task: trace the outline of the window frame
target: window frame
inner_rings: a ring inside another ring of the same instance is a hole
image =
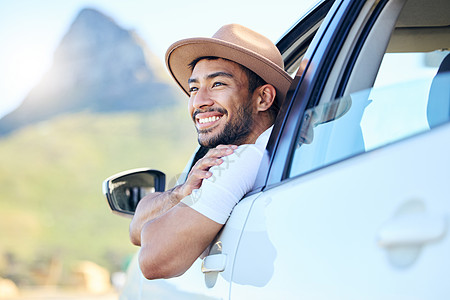
[[[349,41],[348,37],[357,20],[362,21],[364,30],[359,30],[351,35],[351,48],[348,52],[356,56],[361,52],[356,49],[361,49],[375,21],[385,6],[387,0],[380,1],[335,1],[313,40],[304,57],[307,64],[303,74],[297,74],[286,100],[293,99],[285,102],[282,108],[283,116],[282,120],[277,120],[268,147],[270,158],[268,172],[263,190],[272,188],[289,179],[288,174],[290,167],[290,159],[294,150],[296,136],[301,124],[305,110],[316,105],[322,97],[325,86],[329,83],[330,75],[333,69],[344,44]],[[353,72],[341,72],[340,76],[331,82],[335,87],[334,94],[328,101],[332,101],[339,90],[337,86]],[[348,63],[350,54],[347,56],[344,66]],[[368,11],[367,7],[374,7]],[[276,140],[272,139],[275,135]]]
[[[298,59],[303,55],[303,57],[309,57],[308,51],[312,52],[317,46],[322,38],[320,38],[324,33],[324,29],[327,16],[336,11],[336,2],[340,2],[333,0],[324,0],[316,5],[311,11],[306,14],[277,42],[277,46],[283,57],[285,65],[289,67],[293,65],[294,61]],[[266,185],[267,178],[275,153],[277,147],[281,141],[281,133],[286,124],[288,117],[288,113],[296,97],[297,89],[302,78],[301,73],[296,75],[287,94],[286,98],[281,107],[266,148],[266,154],[261,163],[253,189],[251,194],[261,191]],[[297,41],[302,38],[302,43]],[[320,23],[320,27],[315,26]]]

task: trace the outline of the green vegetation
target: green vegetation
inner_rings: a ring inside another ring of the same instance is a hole
[[[83,113],[64,115],[21,130],[0,140],[0,277],[8,277],[20,284],[38,284],[40,279],[45,280],[48,265],[59,265],[60,274],[55,283],[70,283],[70,272],[79,260],[90,260],[113,271],[123,268],[126,258],[138,250],[128,241],[128,230],[129,220],[112,214],[101,191],[101,183],[106,177],[123,170],[141,167],[149,167],[166,172],[168,182],[173,182],[173,178],[180,173],[196,146],[196,134],[184,107],[173,108],[156,111],[136,113],[99,114]]]

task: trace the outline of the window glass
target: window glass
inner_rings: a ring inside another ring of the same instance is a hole
[[[428,80],[430,84],[440,64],[446,55],[450,53],[449,51],[435,51],[431,52],[418,52],[386,53],[384,56],[374,84],[374,87],[384,86],[419,79]]]
[[[299,175],[358,154],[378,148],[385,145],[428,130],[449,120],[450,72],[433,76],[432,81],[428,78],[404,82],[389,86],[383,86],[361,91],[339,99],[309,109],[305,112],[300,130],[296,140],[297,144],[291,162],[290,177]]]
[[[297,134],[296,144],[290,162],[289,177],[297,176],[361,153],[375,149],[425,131],[448,121],[450,113],[450,62],[448,18],[435,8],[424,10],[424,6],[416,5],[412,2],[407,2],[402,11],[391,34],[387,50],[384,54],[372,88],[347,95],[342,98],[329,102],[332,99],[322,99],[318,106],[312,107],[306,111]],[[353,72],[362,72],[351,76],[373,76],[370,70],[367,74],[360,68]],[[382,27],[373,27],[380,32],[374,32],[373,36],[387,34]],[[358,57],[361,61],[377,59],[375,57]],[[415,17],[419,13],[421,18]]]

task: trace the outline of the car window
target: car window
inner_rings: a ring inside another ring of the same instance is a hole
[[[430,20],[420,19],[422,28],[415,27],[414,20],[411,16],[419,9],[411,4],[407,4],[398,19],[374,80],[373,87],[344,96],[330,102],[325,99],[316,106],[309,108],[304,114],[299,126],[295,146],[291,156],[288,177],[297,176],[358,154],[378,148],[430,129],[448,121],[449,117],[449,78],[450,50],[450,35],[448,26],[440,26],[447,24],[448,20],[440,19]],[[374,57],[360,57],[366,61]],[[357,76],[370,76],[359,72]],[[426,12],[427,16],[434,13]]]
[[[302,126],[296,140],[296,145],[291,162],[289,177],[297,176],[352,156],[378,148],[428,130],[433,127],[449,121],[448,97],[449,93],[450,74],[449,72],[435,76],[433,82],[443,81],[447,86],[446,103],[436,103],[436,99],[440,99],[444,96],[441,92],[433,98],[423,94],[425,90],[432,96],[434,87],[430,88],[430,82],[426,79],[417,80],[361,91],[325,104],[309,109],[305,112]],[[437,116],[430,111],[438,112]],[[440,106],[433,109],[436,104]],[[440,113],[445,110],[446,114]]]

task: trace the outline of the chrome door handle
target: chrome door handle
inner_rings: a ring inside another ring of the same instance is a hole
[[[216,254],[210,255],[204,258],[203,260],[201,269],[203,273],[218,272],[223,272],[226,266],[226,254],[219,253],[221,254]]]
[[[385,224],[378,234],[378,244],[382,247],[387,248],[398,247],[419,246],[442,239],[445,235],[447,226],[445,218],[426,214],[423,212],[415,212],[417,213],[396,216]]]

